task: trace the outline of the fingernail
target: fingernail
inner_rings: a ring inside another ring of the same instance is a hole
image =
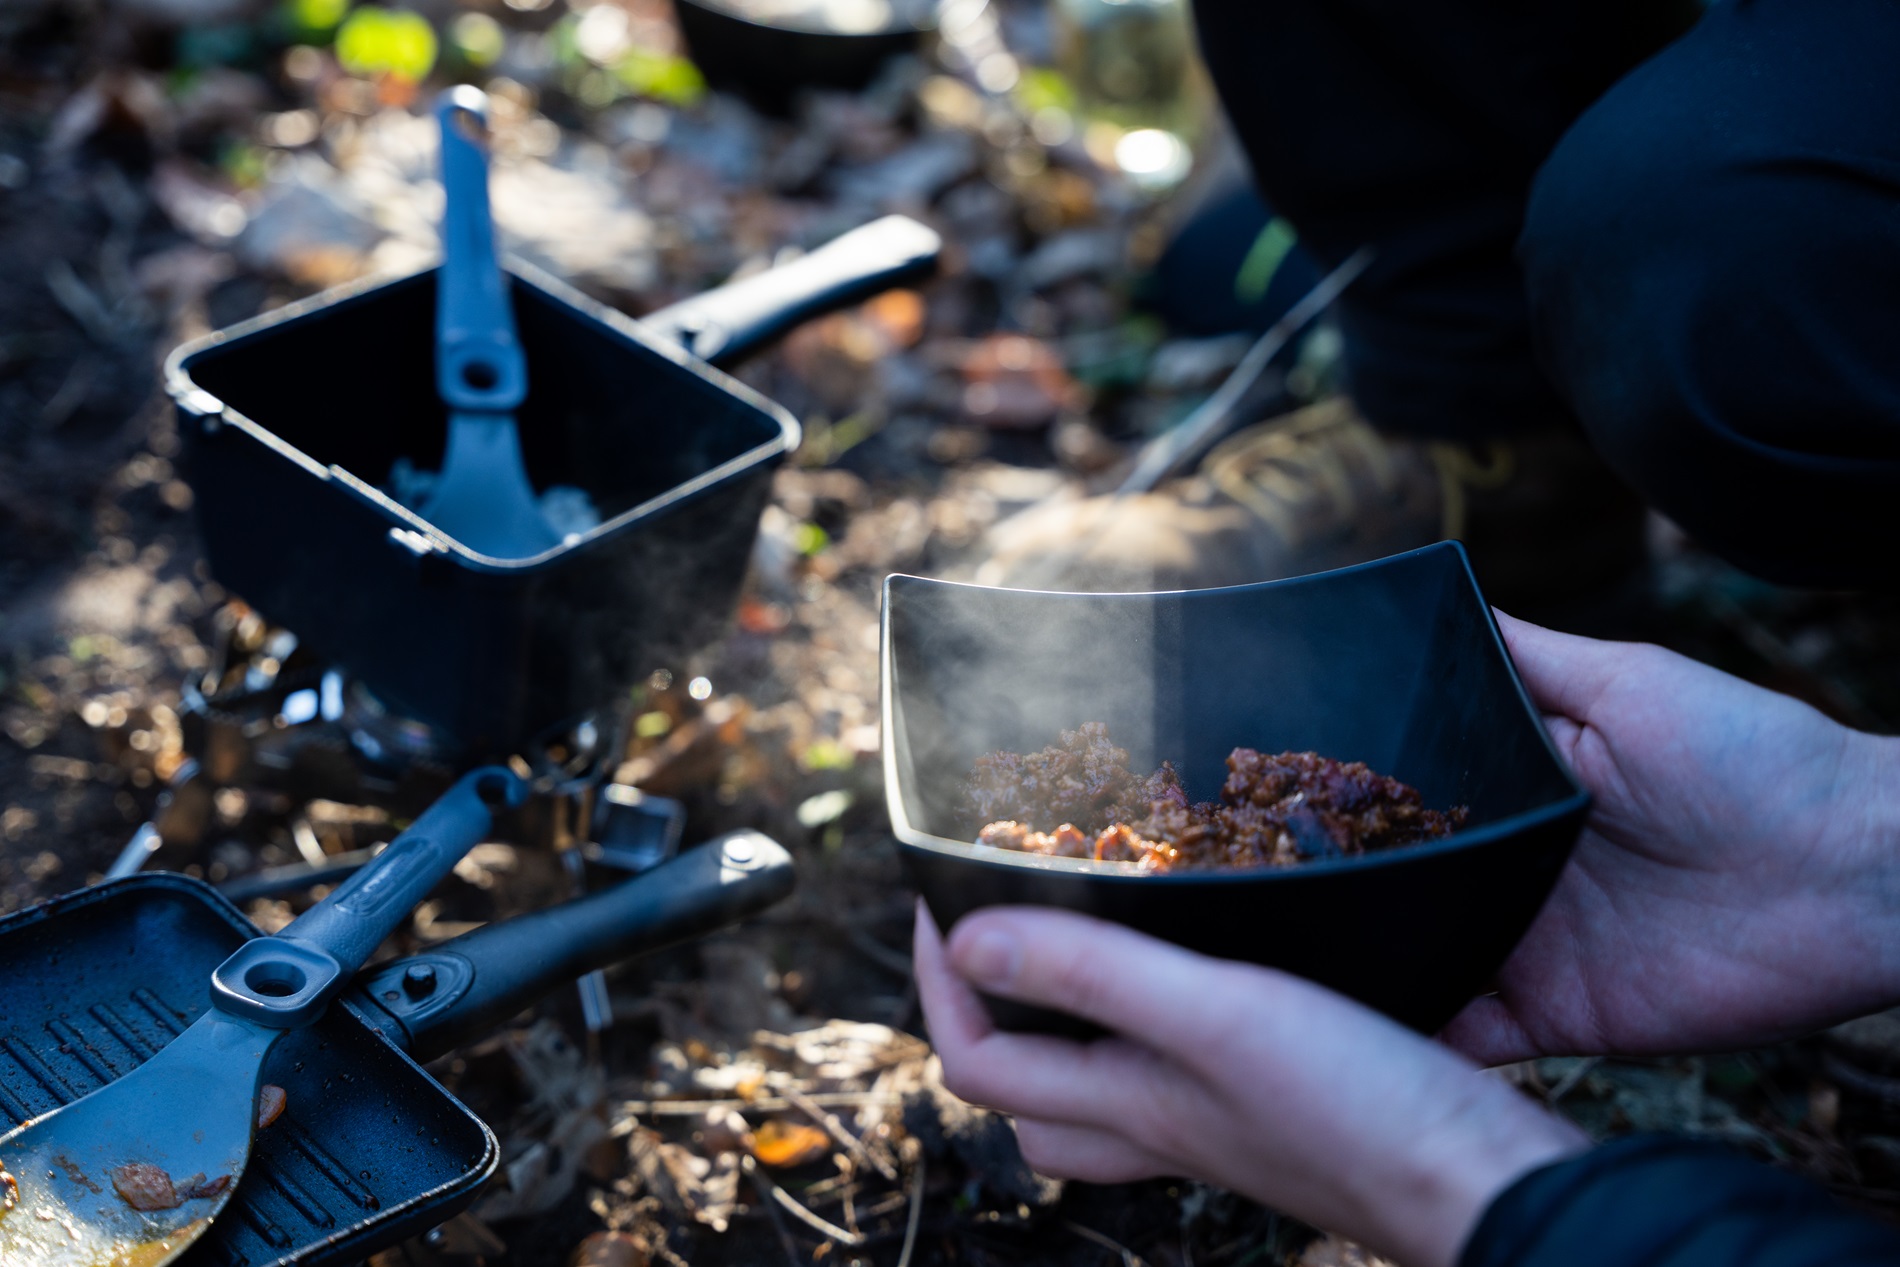
[[[965,943],[957,957],[957,963],[961,972],[975,983],[995,988],[1005,987],[1016,978],[1021,966],[1022,948],[1019,938],[1003,930],[991,928],[981,930]]]

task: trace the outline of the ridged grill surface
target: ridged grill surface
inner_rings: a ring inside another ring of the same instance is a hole
[[[340,1007],[315,1027],[285,1036],[272,1053],[263,1078],[288,1092],[287,1111],[259,1137],[238,1191],[212,1231],[180,1261],[190,1267],[263,1267],[267,1264],[323,1264],[350,1259],[447,1216],[440,1203],[478,1178],[492,1140],[465,1108]],[[7,1129],[91,1092],[147,1060],[206,1009],[208,975],[248,932],[235,913],[203,889],[173,877],[143,877],[0,921],[0,1129]]]

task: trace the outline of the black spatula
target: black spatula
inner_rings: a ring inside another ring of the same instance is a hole
[[[479,90],[463,85],[442,94],[435,108],[441,131],[441,173],[445,196],[444,259],[438,279],[436,367],[438,393],[449,409],[449,436],[443,462],[421,511],[437,528],[477,552],[501,559],[527,559],[560,545],[562,538],[542,512],[527,476],[514,415],[527,393],[526,368],[496,251],[488,193],[488,167],[484,147],[487,99]]]

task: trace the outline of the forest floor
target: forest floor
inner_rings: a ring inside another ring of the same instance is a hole
[[[571,990],[431,1069],[502,1138],[502,1172],[468,1214],[375,1260],[458,1267],[756,1263],[1347,1264],[1365,1256],[1250,1202],[1195,1184],[1065,1185],[1027,1171],[1006,1122],[953,1100],[939,1085],[908,973],[912,898],[888,830],[877,750],[877,599],[886,573],[969,576],[988,526],[1043,497],[1099,486],[1146,436],[1187,412],[1237,360],[1248,339],[1174,328],[1136,302],[1137,283],[1186,205],[1218,183],[1222,162],[1165,196],[1124,178],[1083,130],[1063,135],[1042,98],[983,91],[955,48],[895,63],[863,94],[812,94],[782,119],[675,82],[682,46],[665,3],[473,9],[503,33],[499,54],[447,4],[423,7],[445,33],[439,74],[483,79],[496,103],[496,211],[509,249],[635,316],[823,241],[884,211],[924,218],[949,242],[941,278],[806,325],[739,375],[802,419],[805,442],[777,478],[733,632],[648,685],[620,777],[686,804],[688,841],[755,826],[794,850],[800,885],[793,899],[743,926],[614,972],[611,1028],[590,1035]],[[0,916],[100,879],[191,751],[193,692],[216,693],[289,646],[207,567],[159,367],[174,345],[338,283],[427,263],[434,249],[431,126],[401,76],[349,73],[322,40],[240,0],[26,0],[0,17]],[[1881,1018],[1850,1031],[1756,1052],[1654,1061],[1542,1060],[1503,1073],[1602,1136],[1662,1128],[1727,1140],[1810,1174],[1875,1209],[1900,1212],[1900,1027]],[[1653,577],[1655,638],[1873,731],[1900,730],[1900,608],[1890,601],[1782,591],[1735,573],[1657,525]],[[199,840],[164,863],[222,884],[388,838],[388,806],[302,799],[242,777],[217,787]],[[547,851],[498,841],[474,853],[395,942],[409,950],[566,897],[569,882]],[[1030,10],[1005,7],[1000,35],[1052,101],[1050,36]],[[1287,404],[1325,392],[1333,355],[1321,336],[1287,375]],[[262,928],[280,927],[321,890],[252,899],[245,910]]]

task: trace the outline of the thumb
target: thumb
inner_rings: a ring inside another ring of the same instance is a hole
[[[1493,611],[1513,661],[1535,705],[1543,712],[1584,721],[1592,706],[1626,666],[1627,644],[1611,643],[1554,631]]]
[[[1528,1059],[1544,1054],[1532,1040],[1510,1008],[1497,996],[1482,996],[1472,1000],[1437,1036],[1440,1042],[1484,1066],[1491,1067]]]

